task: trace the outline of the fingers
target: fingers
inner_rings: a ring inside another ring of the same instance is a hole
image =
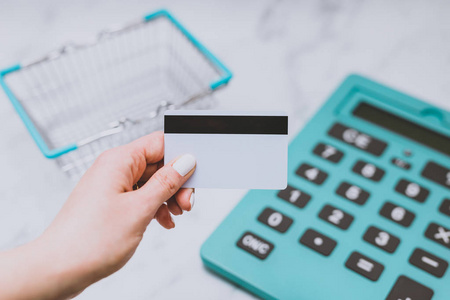
[[[139,187],[143,186],[158,169],[158,164],[150,164],[149,166],[148,164],[142,175],[140,179],[139,179],[137,183]]]
[[[140,138],[130,143],[123,146],[125,150],[131,153],[142,154],[145,160],[146,164],[153,164],[161,161],[164,155],[164,136],[162,132],[158,131]]]
[[[128,144],[123,146],[124,155],[126,155],[131,159],[127,167],[131,169],[132,184],[136,183],[144,174],[148,167],[146,166],[156,164],[163,159],[164,153],[164,136],[162,132],[155,132],[148,135],[140,138]]]
[[[175,227],[175,224],[171,216],[167,205],[163,204],[159,207],[159,208],[155,215],[155,219],[157,220],[160,225],[167,229],[171,229]]]
[[[180,188],[192,174],[195,170],[196,162],[195,158],[191,154],[186,154],[171,162],[157,171],[140,189],[133,193],[138,193],[140,198],[145,201],[151,211],[157,211],[160,206],[166,201],[170,199]],[[180,208],[187,207],[186,203],[186,199],[182,199],[183,206],[180,205]]]
[[[186,189],[181,189],[176,193],[174,197],[176,202],[180,208],[184,211],[190,211],[192,208],[194,204],[195,198],[195,193],[194,189],[188,188]]]
[[[168,208],[171,214],[175,215],[179,215],[183,214],[183,211],[177,203],[175,199],[175,196],[174,196],[168,200],[167,203]]]
[[[174,215],[179,215],[183,214],[183,210],[188,211],[192,209],[195,197],[194,193],[194,189],[181,189],[172,197],[167,201],[167,206],[163,203],[156,213],[155,217],[160,224],[167,229],[170,229],[176,226],[175,225],[173,219],[167,214],[167,210]]]
[[[185,211],[189,211],[192,209],[194,202],[195,198],[194,189],[188,188],[189,189],[182,188],[172,197],[167,201],[168,207],[170,212],[175,215],[180,215]]]
[[[98,173],[93,177],[101,178],[104,183],[104,178],[108,178],[108,185],[116,189],[121,192],[131,191],[133,186],[142,176],[148,165],[155,164],[162,160],[164,153],[164,141],[162,132],[155,132],[138,139],[128,144],[107,150],[100,155],[95,162],[93,167],[86,173]]]

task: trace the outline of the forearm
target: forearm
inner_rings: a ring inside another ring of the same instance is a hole
[[[123,267],[135,252],[151,220],[155,219],[163,226],[169,229],[175,226],[170,214],[179,215],[192,209],[194,196],[193,189],[180,189],[195,170],[195,158],[191,155],[183,155],[163,167],[164,144],[162,131],[139,139],[129,144],[104,152],[82,178],[51,225],[37,240],[16,249],[0,253],[0,299],[67,299],[78,294],[91,284],[113,273]],[[133,190],[133,184],[140,182],[138,190]]]
[[[60,254],[52,253],[52,249],[47,246],[50,246],[40,238],[30,243],[15,249],[0,253],[0,299],[67,299],[84,289],[88,285],[85,281],[89,278],[84,277],[83,281],[78,280],[78,278],[83,278],[82,272],[82,268],[75,268],[70,261],[64,262],[60,260]]]

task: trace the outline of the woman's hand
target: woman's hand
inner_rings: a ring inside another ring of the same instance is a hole
[[[149,223],[154,219],[167,229],[175,227],[171,214],[178,215],[191,210],[195,199],[193,189],[179,189],[195,170],[195,158],[188,154],[181,156],[164,166],[162,162],[164,150],[163,133],[157,132],[125,145],[104,152],[82,178],[53,222],[41,237],[25,246],[0,254],[0,298],[29,299],[63,299],[77,294],[91,284],[117,271],[131,258],[140,242]],[[136,184],[141,187],[134,191]]]

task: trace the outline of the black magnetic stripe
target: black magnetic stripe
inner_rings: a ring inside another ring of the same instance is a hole
[[[164,132],[167,133],[192,134],[254,134],[277,135],[287,135],[288,131],[288,120],[287,116],[209,116],[194,116],[172,115],[165,116]]]

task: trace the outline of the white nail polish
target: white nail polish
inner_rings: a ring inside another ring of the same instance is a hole
[[[192,192],[189,200],[191,206],[191,210],[194,206],[195,200],[195,194],[196,193]]]
[[[190,154],[184,154],[174,163],[172,167],[182,176],[184,176],[190,172],[195,166],[196,164],[196,160],[194,156]]]

